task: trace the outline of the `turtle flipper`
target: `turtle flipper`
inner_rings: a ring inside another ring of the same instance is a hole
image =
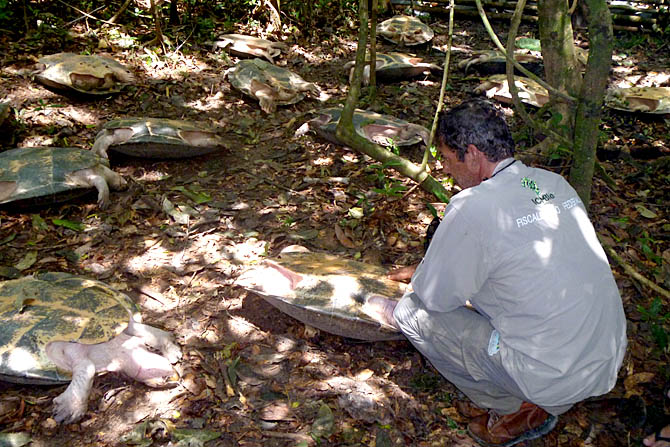
[[[53,416],[58,423],[72,423],[77,421],[85,414],[88,404],[88,400],[96,370],[95,363],[81,350],[85,350],[84,346],[77,343],[61,342],[52,342],[47,347],[48,356],[57,364],[72,367],[72,381],[65,391],[54,399]],[[60,361],[64,361],[68,364],[63,365]]]
[[[159,351],[167,358],[170,363],[174,364],[181,358],[182,354],[181,349],[174,343],[170,333],[154,327],[136,322],[130,317],[129,325],[124,331],[126,334],[139,337],[146,346],[153,348]]]

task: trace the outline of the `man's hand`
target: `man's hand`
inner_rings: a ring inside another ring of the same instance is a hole
[[[407,282],[411,279],[415,271],[418,266],[418,264],[402,267],[392,270],[387,273],[387,277],[392,280],[396,281]]]

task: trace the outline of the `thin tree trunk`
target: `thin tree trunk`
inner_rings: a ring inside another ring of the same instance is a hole
[[[590,45],[588,62],[581,88],[579,101],[575,116],[574,149],[574,159],[570,174],[570,182],[576,190],[587,209],[590,203],[593,173],[596,159],[595,155],[600,129],[602,106],[612,61],[613,41],[612,22],[606,0],[586,0],[585,4],[588,11],[587,17]]]
[[[559,91],[567,93],[571,96],[576,97],[581,85],[581,75],[575,52],[573,30],[566,0],[539,0],[538,5],[538,25],[541,43],[545,75],[547,82]],[[574,109],[571,104],[558,100],[550,110],[560,113],[561,117],[559,124],[558,131],[568,138],[572,137],[574,117]]]
[[[377,92],[376,85],[376,36],[377,14],[378,0],[372,0],[371,4],[372,8],[370,30],[370,62],[369,91],[370,103],[373,104],[376,102],[376,96]]]

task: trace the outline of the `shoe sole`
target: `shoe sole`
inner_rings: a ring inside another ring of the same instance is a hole
[[[526,431],[516,438],[501,444],[490,443],[480,439],[468,428],[469,435],[477,441],[481,446],[488,447],[509,447],[524,441],[535,439],[544,436],[553,430],[557,423],[558,419],[556,416],[550,415],[544,423],[534,429]]]

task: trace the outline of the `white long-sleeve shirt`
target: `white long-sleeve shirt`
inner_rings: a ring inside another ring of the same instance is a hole
[[[453,196],[427,252],[412,279],[413,290],[430,311],[446,312],[470,302],[480,313],[488,317],[500,336],[500,353],[504,367],[530,401],[538,405],[553,406],[574,403],[589,397],[604,394],[612,389],[626,349],[626,322],[620,296],[606,257],[584,207],[575,191],[563,177],[545,170],[529,167],[518,161],[506,167],[513,159],[509,158],[498,163],[493,177]]]

